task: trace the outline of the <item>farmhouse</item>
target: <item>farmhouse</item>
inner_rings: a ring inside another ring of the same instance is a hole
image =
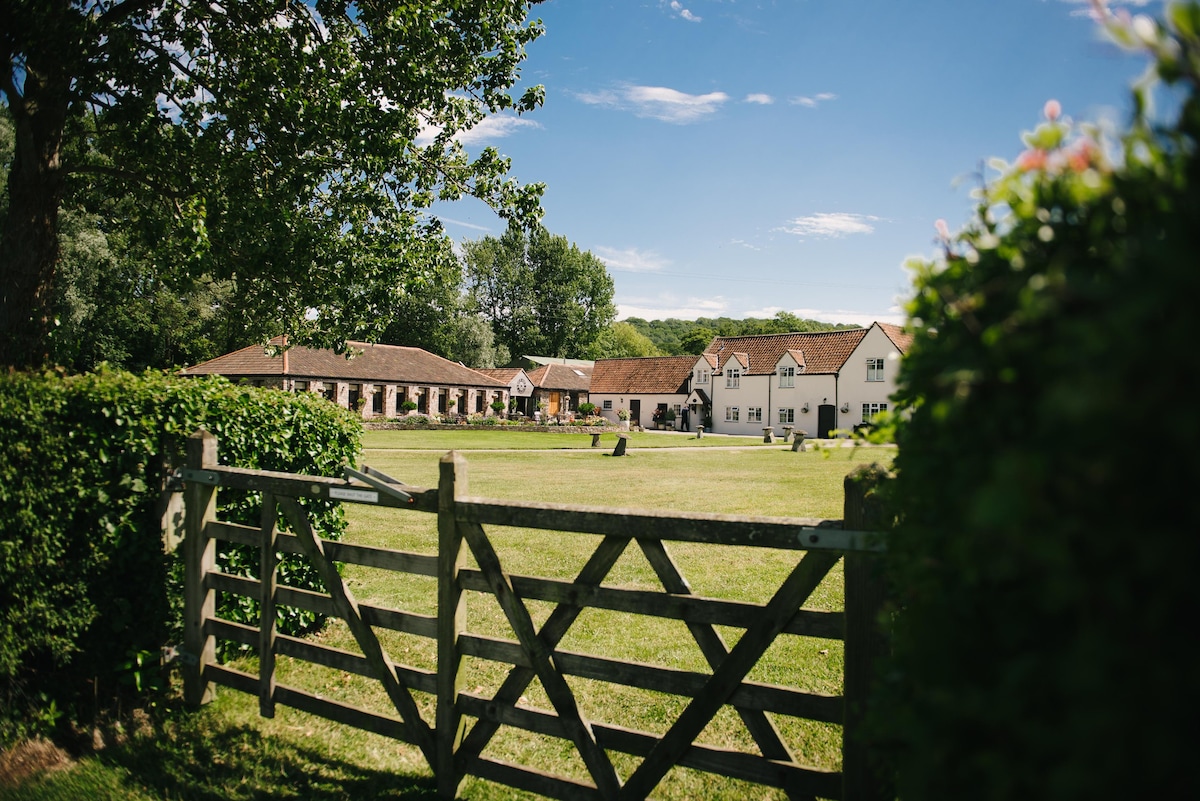
[[[221,375],[232,380],[286,391],[318,393],[342,407],[361,412],[364,418],[401,416],[406,400],[416,404],[415,411],[425,414],[495,414],[490,405],[498,401],[507,408],[510,390],[507,383],[418,348],[349,341],[349,355],[339,355],[331,350],[294,346],[275,353],[286,344],[283,337],[272,339],[270,350],[258,345],[247,347],[179,371],[183,375]]]
[[[618,411],[622,409],[629,411],[629,419],[631,427],[648,426],[654,418],[655,410],[670,411],[675,414],[675,426],[682,428],[683,422],[680,413],[688,398],[690,381],[696,356],[682,356],[626,358],[597,360],[592,374],[591,399],[603,416],[615,422],[618,418]]]
[[[900,326],[875,322],[867,329],[850,329],[821,332],[714,338],[704,353],[694,360],[687,404],[702,419],[711,419],[712,430],[732,434],[758,434],[769,428],[780,434],[785,425],[808,431],[810,436],[827,438],[832,431],[870,422],[875,415],[887,409],[900,359],[912,341]]]
[[[526,416],[532,416],[533,406],[531,399],[534,391],[534,385],[526,371],[520,367],[504,367],[502,368],[475,368],[477,372],[500,381],[509,387],[509,407],[510,411]]]
[[[540,410],[544,416],[555,417],[576,411],[580,403],[588,402],[593,369],[590,363],[574,359],[574,363],[548,363],[528,372],[534,386],[533,399],[534,408]]]

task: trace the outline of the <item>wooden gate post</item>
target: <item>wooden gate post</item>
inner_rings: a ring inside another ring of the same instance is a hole
[[[440,459],[438,499],[438,612],[437,623],[438,649],[436,683],[437,701],[435,722],[436,763],[433,767],[437,781],[439,796],[445,799],[454,799],[461,789],[465,775],[454,759],[465,735],[465,723],[458,708],[458,697],[463,683],[462,654],[459,639],[466,626],[466,604],[459,575],[466,563],[465,540],[455,518],[455,499],[466,494],[468,489],[467,462],[460,454],[452,451]]]
[[[210,702],[215,694],[212,685],[206,678],[206,666],[215,663],[215,638],[205,633],[204,622],[215,615],[215,592],[205,587],[205,574],[216,567],[216,542],[207,536],[207,524],[216,519],[216,487],[193,480],[186,482],[185,536],[183,545],[185,565],[184,600],[184,657],[183,661],[184,693],[186,703],[197,706]],[[200,470],[217,465],[217,438],[207,431],[200,430],[188,437],[186,465],[190,470]]]
[[[881,557],[873,552],[846,552],[844,561],[845,599],[844,713],[843,732],[843,801],[888,801],[894,797],[890,778],[882,774],[871,750],[870,738],[863,726],[868,702],[879,660],[887,653],[887,643],[879,618],[887,595]],[[887,478],[887,472],[877,464],[858,468],[844,479],[844,529],[855,531],[884,531],[886,527],[881,503],[875,492]]]

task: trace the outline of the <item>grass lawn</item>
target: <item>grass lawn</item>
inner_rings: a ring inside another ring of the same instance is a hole
[[[843,477],[859,464],[891,461],[893,448],[828,448],[793,454],[787,444],[762,445],[761,439],[650,433],[632,434],[626,457],[612,457],[610,447],[590,448],[590,436],[517,432],[369,431],[362,461],[411,485],[436,486],[440,454],[455,448],[467,456],[470,494],[509,499],[645,509],[795,517],[841,518]],[[64,769],[0,792],[0,799],[66,799],[284,798],[327,799],[433,797],[427,769],[417,749],[280,707],[274,720],[257,717],[257,699],[223,689],[215,703],[199,711],[172,711],[152,734],[137,735]],[[570,629],[560,648],[689,670],[707,671],[707,666],[683,623],[588,609]],[[795,553],[671,543],[667,547],[695,593],[711,597],[765,601],[799,557]],[[493,528],[487,530],[508,573],[572,579],[599,539],[588,535]],[[784,635],[771,648],[749,678],[832,694],[841,693],[842,642]],[[568,677],[585,717],[654,732],[664,732],[682,708],[685,699]],[[435,553],[437,535],[433,515],[350,505],[348,541],[422,553]],[[424,614],[434,612],[434,579],[347,565],[343,576],[359,601]],[[389,710],[377,682],[288,659],[279,659],[279,681],[369,708]],[[502,729],[484,754],[582,778],[586,774],[570,743]],[[824,769],[839,769],[841,727],[776,716],[781,733],[801,763]],[[659,798],[784,797],[756,787],[676,768],[654,794]],[[658,591],[662,586],[635,544],[628,547],[604,584]],[[469,594],[467,625],[472,634],[512,637],[502,612],[490,595]],[[380,631],[385,647],[395,662],[428,669],[436,662],[432,641]],[[753,751],[754,747],[736,714],[725,708],[700,736],[703,742]],[[466,661],[466,690],[486,696],[503,680],[505,666],[480,660]],[[829,576],[806,606],[821,609],[841,609],[841,568]],[[525,798],[511,789],[469,778],[462,797],[473,799]],[[357,651],[345,625],[335,621],[316,637],[329,646]],[[550,708],[535,680],[521,703]],[[612,753],[619,775],[627,779],[638,760]],[[531,613],[539,626],[552,607],[531,601]],[[417,702],[431,720],[432,699],[417,693]],[[731,648],[741,631],[722,629],[721,633]],[[253,673],[253,658],[238,665]],[[735,442],[747,448],[721,449]]]
[[[374,451],[394,448],[445,451],[453,449],[476,450],[498,449],[507,450],[591,449],[592,433],[581,433],[573,431],[519,431],[498,427],[493,429],[429,430],[368,429],[364,435],[364,448]],[[765,445],[761,436],[722,435],[706,434],[700,439],[696,433],[657,431],[622,432],[628,437],[628,448],[679,448],[744,446],[749,447]],[[599,449],[613,450],[618,438],[618,432],[598,430],[601,434]]]

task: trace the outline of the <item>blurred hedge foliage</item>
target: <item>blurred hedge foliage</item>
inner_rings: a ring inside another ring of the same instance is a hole
[[[315,396],[236,386],[223,379],[182,379],[161,374],[104,371],[72,377],[54,373],[0,375],[0,703],[0,741],[28,733],[31,726],[48,727],[60,714],[70,718],[94,714],[121,694],[125,684],[144,686],[146,655],[152,663],[162,645],[181,641],[181,567],[176,553],[163,553],[160,500],[168,475],[183,463],[187,435],[203,427],[218,437],[221,463],[242,467],[335,476],[359,455],[361,423],[346,412]],[[258,526],[259,496],[218,491],[221,518]],[[339,507],[308,504],[321,537],[338,539],[345,528]],[[281,581],[300,587],[321,587],[315,571],[290,558],[281,568]],[[259,556],[230,548],[221,552],[222,569],[256,575]],[[296,634],[320,623],[310,613],[281,612],[280,628]],[[257,620],[255,605],[225,603],[218,613],[235,620]]]
[[[1197,797],[1199,785],[1189,753],[1199,710],[1196,572],[1200,562],[1200,507],[1188,500],[1197,489],[1198,414],[1190,405],[1200,283],[1200,9],[1193,3],[1168,5],[1166,20],[1108,16],[1103,23],[1117,43],[1151,52],[1152,69],[1135,91],[1136,117],[1118,142],[1106,143],[1097,131],[1071,124],[1052,100],[1015,164],[993,163],[1000,175],[986,186],[975,219],[953,237],[941,223],[945,256],[915,267],[915,294],[907,309],[916,338],[899,374],[896,475],[890,494],[899,521],[890,553],[897,600],[892,659],[875,710],[876,733],[892,746],[901,797],[907,799],[1064,799]],[[1146,110],[1156,82],[1173,85],[1171,123],[1154,123]]]

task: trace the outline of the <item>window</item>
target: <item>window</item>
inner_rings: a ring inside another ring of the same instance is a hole
[[[887,403],[862,403],[862,422],[870,422],[878,413],[887,411]]]
[[[741,372],[739,368],[731,368],[726,371],[726,388],[738,388],[740,385],[740,378]]]
[[[794,388],[795,368],[790,366],[788,367],[781,367],[778,369],[779,381],[779,387],[784,388]]]
[[[884,358],[867,358],[867,376],[866,380],[869,382],[880,381],[884,381]]]
[[[739,421],[739,407],[726,407],[726,416],[725,418],[726,422],[735,422]]]
[[[607,399],[602,402],[602,408],[607,411],[611,411],[613,407],[613,403],[611,399]]]
[[[762,422],[762,407],[748,407],[747,414],[747,422]]]
[[[308,391],[309,385],[307,381],[300,381],[298,380],[293,382],[293,388],[295,392],[299,393]]]
[[[381,385],[375,385],[372,395],[372,412],[375,414],[384,414],[385,387]]]
[[[709,382],[710,372],[708,369],[700,368],[695,369],[695,383],[698,385],[707,385]]]
[[[782,424],[789,424],[795,422],[795,412],[794,408],[778,408],[778,422]]]

